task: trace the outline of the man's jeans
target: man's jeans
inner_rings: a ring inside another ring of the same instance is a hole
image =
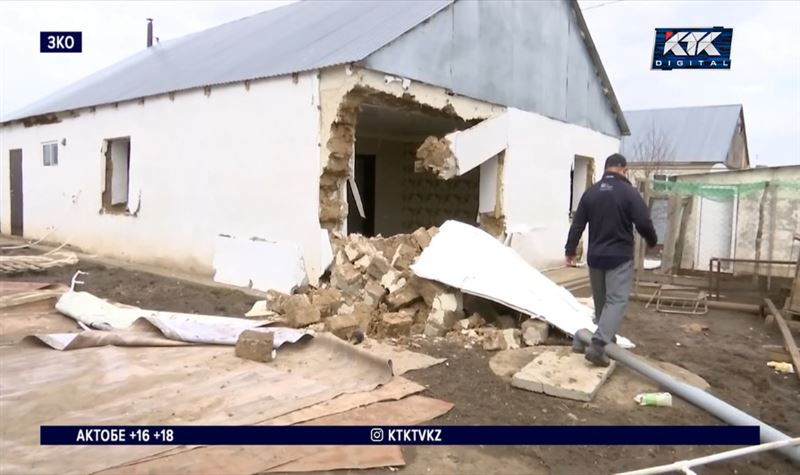
[[[608,343],[612,342],[622,322],[628,302],[633,282],[633,261],[629,260],[615,268],[608,270],[589,268],[589,274],[595,308],[596,323],[598,327],[592,338],[592,342],[602,347]],[[577,349],[583,349],[584,345],[576,338],[573,342],[573,346]]]

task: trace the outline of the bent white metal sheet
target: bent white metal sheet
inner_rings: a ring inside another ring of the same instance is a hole
[[[492,300],[549,323],[570,335],[574,335],[577,330],[584,328],[594,331],[596,327],[592,321],[593,311],[577,301],[569,291],[553,282],[525,261],[512,249],[505,246],[487,233],[475,227],[455,221],[446,221],[412,267],[414,273],[423,278],[435,280],[474,295]],[[633,342],[618,335],[618,344],[623,347],[634,347]]]

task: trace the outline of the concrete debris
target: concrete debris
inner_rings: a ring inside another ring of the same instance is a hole
[[[332,284],[345,294],[354,295],[360,292],[363,287],[363,279],[361,273],[350,262],[346,262],[341,265],[336,266],[332,274]]]
[[[289,297],[285,302],[283,306],[287,325],[294,328],[301,328],[320,321],[321,317],[320,311],[311,302],[307,295],[301,294],[297,294]]]
[[[435,281],[420,278],[414,275],[408,280],[421,296],[428,306],[432,306],[436,296],[445,292],[448,287]]]
[[[457,162],[451,150],[449,140],[445,138],[440,139],[430,135],[416,151],[415,171],[427,171],[432,173],[439,178],[446,180],[456,176],[457,172]]]
[[[382,316],[383,336],[387,338],[394,338],[404,336],[410,336],[413,319],[408,315],[401,313],[389,313]]]
[[[432,306],[433,309],[453,312],[462,312],[463,308],[463,302],[460,291],[456,293],[443,293],[436,296],[433,301]]]
[[[410,304],[421,297],[414,287],[410,283],[406,282],[405,284],[390,293],[386,299],[389,308],[394,310]]]
[[[392,268],[391,264],[381,255],[376,255],[371,258],[370,264],[365,268],[368,275],[374,279],[381,280]]]
[[[546,322],[531,318],[524,321],[521,326],[523,340],[526,346],[533,346],[542,344],[547,340],[549,333],[549,326]]]
[[[567,348],[551,350],[542,353],[512,377],[512,386],[557,397],[583,401],[591,401],[603,383],[613,371],[616,363],[612,360],[608,367],[597,367],[586,361],[584,355],[573,353]]]
[[[353,341],[355,332],[365,336],[409,341],[412,335],[421,338],[445,339],[461,346],[482,347],[490,351],[519,348],[524,340],[526,345],[540,344],[547,338],[548,324],[526,318],[521,327],[511,310],[483,298],[467,294],[441,283],[414,275],[409,267],[429,245],[439,228],[418,229],[411,234],[370,238],[355,234],[344,236],[331,232],[334,259],[327,279],[323,278],[317,287],[306,287],[294,295],[273,291],[268,292],[265,300],[258,302],[258,311],[296,328],[302,327],[317,332],[327,331],[345,340]]]
[[[312,295],[312,303],[319,311],[322,317],[328,317],[336,314],[342,304],[342,293],[336,288],[327,288],[321,289]]]
[[[432,237],[426,229],[422,227],[420,227],[412,233],[412,237],[419,248],[422,249],[426,248],[431,241]]]
[[[359,329],[360,325],[359,319],[355,313],[333,316],[325,319],[325,330],[332,333],[338,337],[345,340],[349,340],[354,332]]]
[[[255,330],[245,330],[240,335],[235,346],[235,355],[240,358],[261,362],[270,362],[274,357],[274,334],[271,332],[267,332]]]

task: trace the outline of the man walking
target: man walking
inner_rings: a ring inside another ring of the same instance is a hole
[[[633,281],[633,225],[651,248],[657,244],[657,236],[650,217],[648,208],[639,193],[625,177],[627,162],[622,154],[613,154],[607,158],[603,178],[587,190],[582,196],[569,231],[565,252],[567,265],[574,266],[577,245],[587,223],[589,227],[589,240],[587,260],[595,309],[595,322],[598,326],[585,357],[596,366],[609,366],[609,359],[605,354],[604,345],[616,340],[615,335],[623,319]],[[584,345],[576,338],[573,343],[573,351],[584,352]]]

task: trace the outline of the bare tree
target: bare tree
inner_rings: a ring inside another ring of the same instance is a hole
[[[671,139],[653,121],[647,129],[644,135],[635,145],[633,151],[633,157],[636,169],[640,170],[644,179],[652,179],[654,175],[664,172],[665,164],[674,160],[674,149]]]

